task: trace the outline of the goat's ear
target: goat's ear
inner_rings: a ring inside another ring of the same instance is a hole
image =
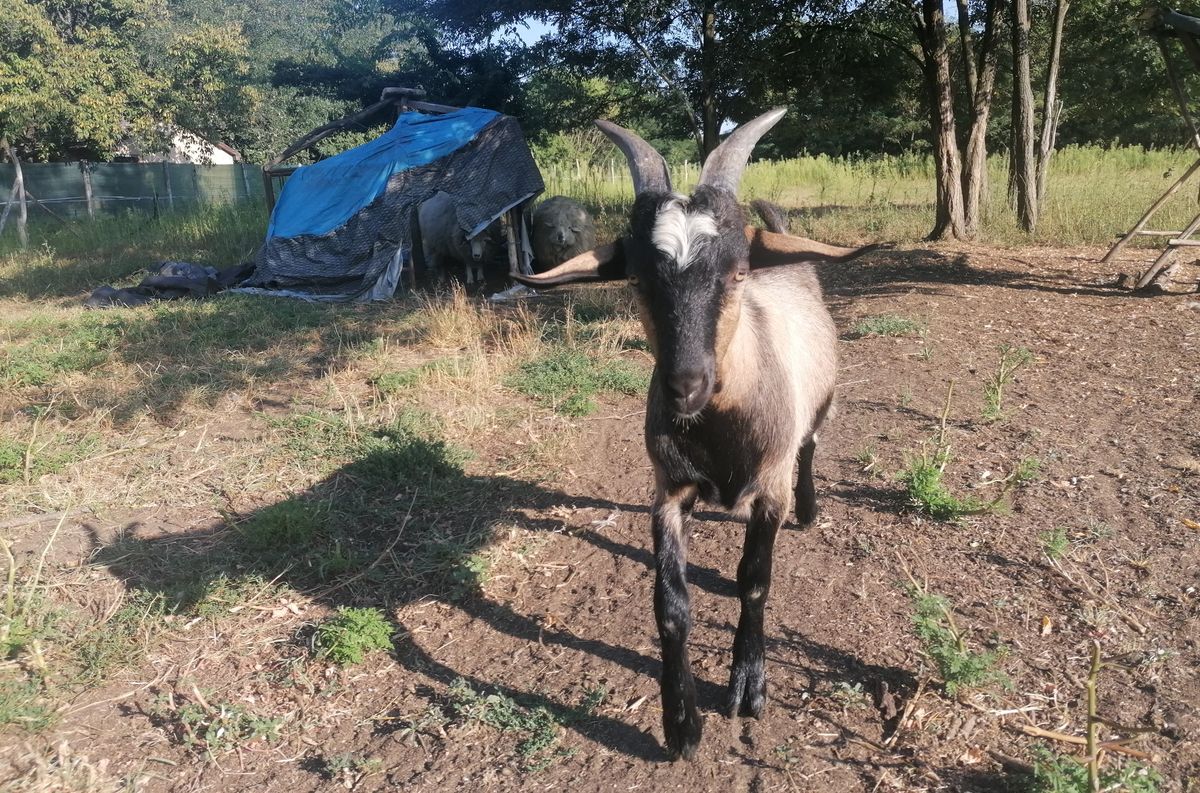
[[[532,275],[510,273],[510,277],[526,285],[537,288],[546,288],[579,281],[603,281],[624,279],[625,275],[625,261],[623,243],[619,241],[598,247],[574,257],[543,273]]]
[[[773,232],[747,225],[746,234],[750,247],[750,267],[754,269],[812,261],[846,262],[883,246],[874,244],[858,248],[850,248],[825,244],[803,237]]]

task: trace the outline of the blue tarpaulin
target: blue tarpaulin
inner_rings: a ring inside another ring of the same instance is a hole
[[[384,192],[392,175],[408,169],[429,164],[463,147],[501,114],[480,108],[466,108],[443,115],[433,115],[411,112],[400,115],[392,129],[372,141],[311,165],[303,166],[290,175],[271,216],[267,239],[325,234],[341,226]]]

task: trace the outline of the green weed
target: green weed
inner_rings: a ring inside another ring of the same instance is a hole
[[[389,650],[393,648],[391,637],[394,629],[381,610],[373,608],[362,608],[340,607],[336,615],[325,620],[317,627],[314,639],[314,645],[319,656],[331,660],[340,665],[357,664],[363,661],[367,652],[374,650]]]
[[[878,477],[882,475],[880,467],[880,462],[875,445],[871,444],[858,451],[854,458],[862,473],[870,474],[873,477]]]
[[[249,549],[260,553],[278,550],[290,554],[309,545],[326,526],[326,512],[317,505],[298,500],[287,500],[260,509],[248,520],[236,527],[243,542]]]
[[[1075,758],[1058,754],[1044,745],[1037,745],[1032,748],[1034,771],[1029,789],[1031,793],[1089,793],[1093,789],[1089,783],[1087,765]],[[1114,770],[1102,771],[1100,775],[1100,789],[1107,791],[1121,791],[1125,793],[1158,793],[1163,780],[1156,772],[1147,766],[1131,761]]]
[[[830,697],[843,709],[862,709],[870,706],[871,698],[864,690],[861,681],[852,684],[847,681],[839,681],[835,686]]]
[[[324,758],[323,765],[324,774],[328,780],[339,782],[349,789],[353,789],[357,784],[370,775],[378,773],[382,770],[383,764],[381,760],[351,753],[346,753]]]
[[[948,448],[940,447],[931,452],[926,447],[920,454],[909,457],[905,467],[899,474],[899,480],[905,485],[910,503],[935,520],[954,521],[966,516],[984,511],[988,506],[972,497],[960,498],[951,493],[942,480],[950,457]]]
[[[40,732],[55,724],[59,715],[57,709],[49,702],[44,693],[42,684],[36,679],[21,677],[8,672],[0,672],[0,725],[13,725],[31,733]]]
[[[1043,552],[1050,561],[1055,561],[1066,555],[1070,546],[1070,540],[1065,529],[1061,527],[1056,527],[1052,530],[1039,535]]]
[[[174,738],[183,745],[197,752],[214,756],[236,750],[258,740],[269,742],[278,740],[282,720],[261,716],[240,705],[224,702],[209,703],[208,696],[193,687],[193,699],[177,703],[174,694],[159,700],[152,712],[169,727]]]
[[[158,594],[136,589],[129,592],[124,603],[109,620],[92,631],[78,638],[73,645],[74,657],[79,668],[78,680],[90,684],[99,683],[115,670],[136,662],[144,652],[146,644],[162,626],[162,618],[169,613],[164,598]]]
[[[915,320],[892,314],[884,314],[864,318],[857,323],[852,330],[852,334],[857,337],[876,336],[896,337],[919,333],[923,326]]]
[[[947,598],[932,594],[914,585],[908,590],[914,607],[913,621],[915,634],[922,643],[923,651],[935,664],[944,683],[947,695],[953,697],[961,690],[998,682],[1009,686],[1008,678],[994,667],[1004,654],[1003,648],[994,651],[974,652],[968,648],[965,633],[958,628],[953,618],[951,606]]]
[[[574,417],[590,415],[598,408],[593,397],[602,392],[633,394],[643,393],[649,387],[649,374],[622,360],[600,361],[582,351],[568,348],[559,348],[545,356],[526,363],[506,379],[506,385],[543,403],[560,413]]]
[[[534,772],[544,769],[557,753],[548,752],[557,744],[559,737],[559,723],[551,711],[544,707],[524,707],[509,696],[499,693],[485,695],[475,691],[465,680],[459,678],[452,683],[449,690],[449,702],[451,710],[459,719],[487,724],[503,732],[517,733],[522,737],[516,749],[524,762],[526,771]]]
[[[1033,361],[1033,355],[1027,348],[1002,345],[999,348],[1000,358],[996,372],[990,377],[985,385],[985,405],[983,413],[984,418],[990,421],[994,421],[1002,416],[1003,389],[1011,382],[1017,371]]]

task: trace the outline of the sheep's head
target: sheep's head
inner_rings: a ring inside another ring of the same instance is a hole
[[[780,107],[741,126],[707,158],[698,186],[688,197],[673,191],[663,157],[634,133],[602,120],[596,124],[622,151],[628,160],[636,195],[627,234],[616,243],[594,249],[537,276],[512,276],[531,286],[544,287],[580,280],[627,279],[637,294],[641,316],[657,360],[657,375],[672,412],[679,418],[690,418],[705,408],[715,391],[718,366],[728,349],[741,314],[744,283],[752,267],[770,266],[820,258],[848,258],[860,252],[823,246],[801,238],[749,229],[735,195],[753,146],[785,113]]]

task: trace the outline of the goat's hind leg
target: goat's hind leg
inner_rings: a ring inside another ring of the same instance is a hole
[[[798,462],[798,474],[795,489],[795,516],[800,527],[807,527],[814,522],[819,513],[813,478],[813,463],[816,447],[816,437],[814,434],[801,448],[797,456]]]
[[[759,496],[754,503],[746,531],[743,555],[738,567],[737,584],[742,608],[734,643],[728,702],[730,716],[745,715],[759,717],[766,700],[764,612],[770,586],[774,543],[778,530],[783,523],[786,506],[779,497]]]
[[[667,751],[671,759],[693,757],[701,738],[702,721],[696,705],[696,692],[686,646],[691,621],[686,576],[686,538],[684,532],[684,519],[696,500],[696,488],[692,485],[669,489],[660,483],[654,506],[652,523],[656,568],[654,596],[655,615],[662,646],[662,666],[661,689],[664,733]]]

